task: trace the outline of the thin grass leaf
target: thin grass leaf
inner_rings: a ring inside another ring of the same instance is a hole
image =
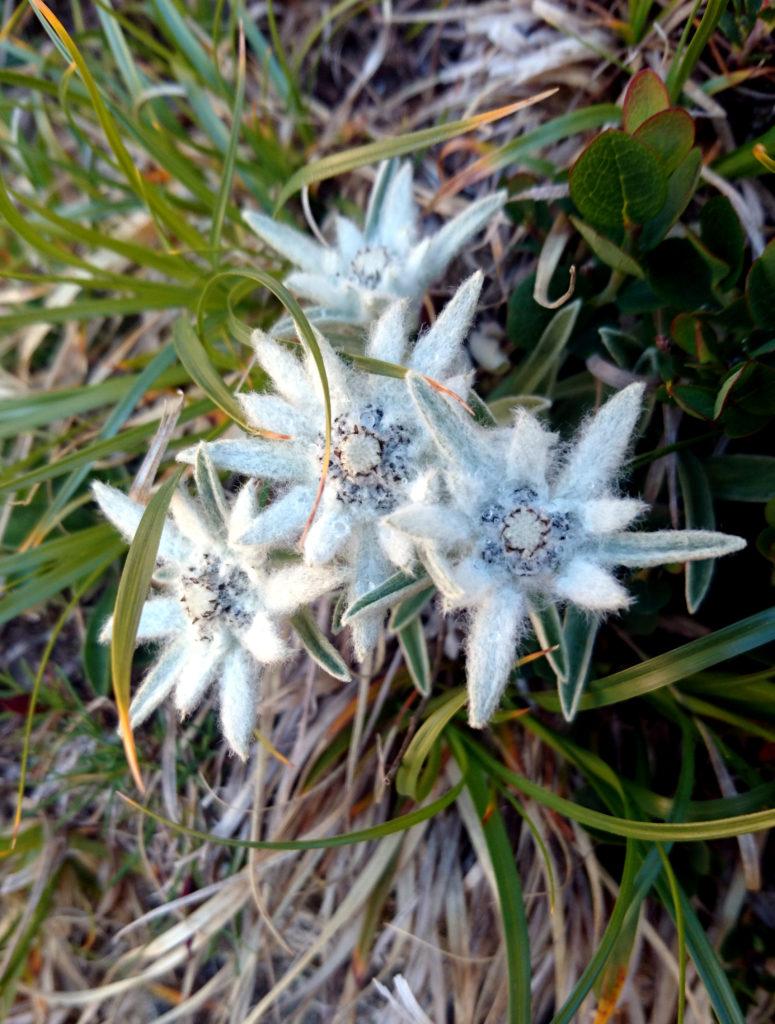
[[[183,471],[181,466],[151,499],[145,510],[129,549],[119,585],[116,599],[111,647],[111,673],[119,720],[119,729],[129,765],[140,793],[145,792],[134,743],[129,714],[132,663],[140,617],[156,562],[158,548],[170,501]]]
[[[515,772],[509,770],[468,736],[462,736],[466,746],[477,760],[494,775],[543,805],[580,824],[616,836],[650,841],[691,842],[725,838],[767,830],[775,826],[775,809],[771,809],[708,821],[685,823],[664,823],[638,821],[598,812],[566,799]]]
[[[420,802],[429,792],[437,765],[428,769],[428,762],[434,749],[438,747],[441,736],[450,720],[467,704],[467,693],[465,689],[458,689],[431,704],[438,704],[418,729],[405,752],[396,779],[396,787],[398,792]]]
[[[308,164],[293,174],[290,179],[283,187],[275,205],[275,216],[291,196],[314,183],[343,174],[356,168],[413,152],[446,141],[503,118],[554,95],[557,89],[549,89],[526,99],[464,119],[363,145]]]
[[[617,943],[630,908],[634,893],[637,862],[637,844],[631,840],[627,842],[625,861],[617,899],[600,943],[598,947],[563,1006],[552,1020],[551,1024],[573,1024],[584,1000],[605,968]]]
[[[221,181],[213,215],[210,237],[213,265],[217,269],[223,224],[231,191],[234,174],[238,143],[241,130],[245,91],[246,68],[245,37],[241,19],[240,19],[236,84],[234,104],[232,111],[232,125],[221,175]]]
[[[670,892],[673,906],[673,915],[675,919],[677,936],[678,984],[678,999],[676,1024],[684,1024],[686,993],[686,931],[677,880],[667,855],[660,844],[656,844],[656,848],[660,856]]]
[[[472,762],[466,769],[466,784],[480,820],[495,878],[500,906],[500,923],[503,931],[508,977],[508,1024],[531,1024],[531,985],[530,941],[522,889],[510,840],[501,815],[488,788],[486,775]],[[453,752],[457,745],[453,743]]]
[[[139,803],[122,793],[118,793],[128,805],[176,833],[220,846],[242,849],[289,851],[327,849],[367,842],[405,831],[434,817],[456,801],[463,789],[465,780],[461,780],[438,799],[425,806],[372,827],[336,836],[294,841],[269,841],[233,839],[187,827],[175,822]]]
[[[207,354],[187,316],[183,315],[176,322],[173,329],[173,341],[178,357],[191,378],[220,409],[247,432],[255,433],[245,419],[241,406],[216,372]]]
[[[685,84],[698,62],[704,49],[714,32],[728,4],[728,0],[708,0],[701,20],[688,46],[684,49],[685,38],[681,41],[672,62],[666,78],[666,84],[672,103],[677,103]],[[693,13],[686,21],[685,36],[694,20]]]

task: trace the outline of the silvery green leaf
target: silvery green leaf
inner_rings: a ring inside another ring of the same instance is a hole
[[[560,365],[562,355],[575,325],[581,306],[580,300],[576,300],[560,309],[547,325],[535,347],[513,374],[508,377],[509,389],[518,394],[530,394],[540,389],[540,384],[550,378]]]
[[[424,270],[428,284],[437,279],[444,271],[453,258],[462,251],[467,242],[482,230],[505,203],[507,196],[506,191],[500,191],[473,202],[431,237],[428,251],[424,263]]]
[[[398,632],[399,643],[408,669],[413,682],[416,688],[423,697],[428,696],[431,690],[431,668],[423,626],[420,618],[412,618]]]
[[[307,454],[301,446],[292,441],[269,441],[258,438],[241,440],[220,440],[208,443],[210,457],[216,466],[250,477],[278,480],[303,482],[314,478],[314,468]],[[194,464],[198,445],[181,450],[176,457],[179,462]]]
[[[351,679],[351,674],[339,653],[321,631],[308,609],[302,609],[292,617],[291,622],[295,632],[310,657],[327,672],[335,678],[348,683]]]
[[[173,690],[186,660],[186,651],[183,643],[177,643],[166,650],[152,667],[133,697],[129,709],[131,724],[133,729],[142,724],[165,700]]]
[[[678,475],[683,501],[686,524],[688,528],[707,530],[713,530],[716,524],[713,502],[707,477],[700,461],[689,452],[683,452],[678,459]],[[714,559],[691,561],[686,567],[685,588],[685,599],[689,614],[695,614],[705,597],[712,581],[715,565]]]
[[[568,671],[566,652],[564,644],[563,629],[557,606],[553,603],[538,605],[533,602],[527,602],[527,608],[529,617],[541,649],[547,652],[546,657],[557,678],[558,685],[567,679]]]
[[[441,394],[423,377],[410,372],[405,379],[411,396],[428,427],[432,437],[443,458],[456,465],[467,467],[486,465],[490,462],[484,428],[480,427],[458,402],[448,396]]]
[[[666,531],[620,533],[611,535],[601,545],[599,553],[601,560],[610,564],[642,568],[694,560],[720,557],[740,550],[747,544],[743,538],[712,531],[698,530],[665,530]]]
[[[389,628],[392,633],[397,633],[414,619],[419,617],[421,613],[436,592],[436,587],[432,584],[425,587],[412,596],[407,598],[395,607],[391,613],[389,624]]]
[[[225,496],[215,468],[206,445],[200,443],[197,447],[194,465],[194,475],[202,514],[213,536],[225,540],[227,530],[228,512]]]
[[[246,653],[240,646],[234,646],[224,655],[219,688],[220,692],[220,719],[223,735],[230,747],[243,761],[247,760],[250,750],[250,742],[255,728],[259,697],[259,688],[262,670]]]
[[[644,384],[632,383],[609,399],[587,423],[573,447],[557,481],[556,490],[559,495],[590,499],[610,484],[620,470],[630,443],[642,407]]]
[[[558,693],[562,712],[566,721],[571,722],[574,718],[589,675],[590,664],[599,622],[597,617],[585,614],[582,610],[573,605],[569,605],[566,610],[563,625],[563,648],[566,654],[567,675],[563,681],[558,678]]]
[[[243,212],[243,219],[259,238],[293,264],[311,272],[320,272],[324,265],[325,250],[307,235],[260,212],[249,210]]]
[[[518,598],[495,594],[477,604],[472,614],[467,643],[467,679],[469,695],[468,715],[471,728],[483,728],[494,714],[509,679],[516,657],[516,648],[524,617],[524,603]]]
[[[425,573],[418,575],[411,575],[399,570],[374,589],[355,600],[345,611],[341,618],[342,625],[347,625],[359,616],[366,612],[372,613],[386,609],[427,587],[428,579]]]
[[[476,270],[456,291],[431,327],[419,337],[412,351],[409,362],[410,367],[416,371],[436,379],[453,372],[460,358],[464,342],[476,312],[476,308],[483,282],[483,273]]]
[[[370,241],[375,234],[382,213],[382,209],[386,194],[391,181],[397,173],[401,162],[394,158],[380,163],[374,183],[371,190],[364,220],[364,234]]]

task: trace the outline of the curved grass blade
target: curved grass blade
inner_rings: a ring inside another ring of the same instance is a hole
[[[553,88],[508,105],[460,120],[417,131],[393,138],[370,143],[328,156],[308,164],[293,174],[281,191],[275,206],[275,216],[289,198],[306,186],[347,172],[359,167],[414,152],[469,132],[482,125],[489,124],[542,101],[553,95],[558,89]]]
[[[221,181],[214,209],[210,235],[211,257],[214,267],[218,265],[221,235],[234,175],[237,148],[242,122],[245,91],[246,69],[245,35],[242,22],[240,19],[238,39],[238,54],[235,96],[232,112],[232,125],[221,175]]]
[[[241,849],[252,849],[286,851],[326,849],[370,841],[407,830],[437,815],[457,800],[464,786],[463,779],[438,799],[425,806],[372,827],[336,836],[305,840],[285,841],[270,841],[234,839],[204,832],[179,824],[141,804],[122,793],[118,794],[131,807],[177,833],[217,845]]]
[[[732,817],[699,822],[683,823],[663,823],[632,820],[596,811],[561,797],[504,766],[466,736],[465,741],[467,746],[484,767],[510,785],[560,814],[583,825],[613,835],[650,841],[690,842],[733,837],[744,833],[764,831],[775,826],[775,808]]]
[[[530,394],[540,389],[540,385],[551,378],[558,367],[564,350],[571,335],[581,308],[581,300],[576,300],[562,308],[554,315],[545,329],[535,347],[523,362],[504,378],[492,392],[491,399],[511,394]]]
[[[467,703],[467,691],[463,688],[444,696],[438,706],[426,719],[415,734],[405,752],[396,779],[397,792],[417,800],[423,799],[422,793],[428,794],[425,789],[430,772],[426,770],[426,764],[448,723]]]
[[[530,943],[522,888],[511,843],[500,812],[488,787],[485,773],[471,762],[465,776],[466,784],[480,821],[495,877],[500,907],[500,920],[503,931],[508,975],[508,1024],[531,1024],[531,985]],[[453,741],[453,751],[460,745]]]
[[[129,715],[132,663],[140,617],[156,562],[157,552],[169,504],[184,468],[180,467],[152,497],[145,510],[129,549],[118,589],[114,611],[114,623],[111,648],[111,671],[119,721],[119,729],[129,765],[140,793],[145,792],[134,743]]]
[[[191,378],[221,410],[247,432],[256,433],[246,421],[240,405],[218,375],[186,315],[182,315],[176,322],[173,329],[173,342],[179,359]]]

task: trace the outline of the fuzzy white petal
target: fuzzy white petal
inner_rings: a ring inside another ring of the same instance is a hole
[[[491,463],[489,448],[491,447],[488,432],[477,424],[466,410],[454,399],[439,393],[422,377],[410,372],[406,378],[407,386],[414,402],[443,458],[453,466],[458,466],[466,473],[475,473],[488,469]]]
[[[170,509],[174,521],[179,530],[194,547],[201,550],[206,550],[213,545],[213,539],[211,531],[201,512],[200,508],[185,492],[178,490],[173,494],[170,504]]]
[[[379,613],[367,613],[358,617],[348,625],[353,649],[353,653],[356,661],[362,664],[372,655],[377,648],[383,627],[383,615]]]
[[[316,491],[311,487],[297,486],[292,488],[284,495],[271,502],[267,508],[257,512],[241,533],[233,535],[233,542],[246,545],[259,545],[284,544],[298,539],[312,508]]]
[[[321,332],[313,327],[315,338],[322,357],[326,373],[327,383],[333,406],[339,403],[350,405],[352,390],[351,376],[346,366]],[[305,362],[308,378],[311,383],[308,387],[314,386],[322,407],[323,401],[323,395],[322,384],[318,368],[312,353],[305,345]],[[317,429],[323,430],[323,421],[322,416]]]
[[[401,364],[405,357],[406,343],[410,328],[411,309],[407,300],[399,300],[388,306],[373,326],[366,347],[366,354],[372,358]]]
[[[186,647],[178,643],[163,651],[157,661],[147,674],[143,682],[134,695],[129,710],[131,725],[133,729],[140,725],[159,707],[172,691],[187,659]]]
[[[309,565],[318,565],[330,562],[341,550],[350,537],[353,526],[350,516],[342,510],[342,506],[335,497],[326,495],[316,517],[307,533],[304,545],[304,557]]]
[[[257,438],[241,440],[220,440],[208,443],[208,449],[214,465],[248,477],[295,482],[303,482],[313,478],[313,468],[306,445],[292,441],[270,441]],[[188,447],[177,454],[177,461],[192,464],[196,456],[196,447]]]
[[[342,260],[349,263],[364,245],[365,241],[362,233],[352,221],[342,216],[336,216],[334,221],[337,249]],[[314,269],[320,270],[320,267]]]
[[[444,506],[422,504],[418,503],[405,505],[386,518],[388,524],[414,538],[433,541],[438,544],[449,547],[463,542],[470,536],[470,524],[463,515]]]
[[[641,410],[644,390],[644,384],[632,383],[607,401],[582,430],[572,449],[557,481],[555,492],[560,497],[577,497],[583,500],[592,498],[604,488],[618,473],[631,442],[631,438]]]
[[[92,487],[94,497],[103,513],[127,541],[131,543],[146,507],[135,501],[115,488],[94,480]],[[190,545],[169,522],[165,522],[160,541],[158,552],[159,559],[172,562],[185,560],[190,550]]]
[[[257,428],[290,435],[292,438],[309,436],[309,414],[304,415],[277,394],[251,393],[237,394],[249,424]]]
[[[320,270],[325,252],[322,246],[294,228],[281,223],[266,215],[255,211],[243,211],[243,219],[252,230],[269,246],[295,265],[309,271]]]
[[[525,609],[523,600],[515,594],[494,592],[472,611],[467,643],[467,678],[469,698],[469,724],[476,729],[485,726],[497,708],[516,658],[516,646],[525,618]]]
[[[278,629],[277,624],[273,618],[263,611],[258,611],[254,617],[248,629],[241,633],[239,638],[242,645],[259,663],[269,664],[281,661],[288,655],[288,648]]]
[[[606,538],[599,551],[599,557],[608,564],[635,567],[648,567],[677,562],[694,561],[720,557],[740,550],[746,546],[745,540],[737,536],[711,531],[693,530],[678,531],[666,530],[665,531],[618,533]]]
[[[554,590],[558,596],[591,611],[615,611],[626,607],[631,603],[631,599],[624,587],[616,581],[612,575],[594,561],[578,556],[571,559],[554,581]]]
[[[544,498],[547,490],[547,480],[552,454],[557,442],[557,435],[546,430],[535,416],[524,409],[518,409],[515,414],[513,426],[511,428],[507,454],[509,469],[515,479],[523,486],[531,486]]]
[[[579,511],[582,525],[584,529],[593,534],[603,534],[625,529],[647,508],[646,504],[637,499],[623,499],[611,497],[596,499],[580,503]]]
[[[298,354],[293,353],[286,345],[281,344],[262,331],[256,329],[250,337],[258,361],[263,370],[269,375],[278,394],[287,399],[292,404],[298,406],[310,401],[310,389],[301,358],[301,349],[298,345]]]
[[[460,286],[442,311],[433,325],[415,344],[409,364],[414,370],[436,379],[442,378],[452,370],[458,371],[465,339],[475,314],[483,280],[483,272],[477,271]]]
[[[179,601],[170,597],[158,597],[147,600],[142,607],[137,633],[137,637],[139,641],[159,638],[167,636],[178,636],[186,629],[187,621]]]
[[[428,284],[441,277],[451,260],[463,249],[467,242],[481,230],[492,218],[505,202],[506,193],[502,191],[471,203],[467,208],[446,224],[434,235],[430,237],[430,243],[424,266],[424,270]]]
[[[186,717],[198,706],[214,678],[225,651],[225,643],[222,635],[217,635],[209,641],[193,637],[187,642],[186,659],[180,672],[175,691],[175,704],[181,717]]]
[[[223,734],[229,746],[243,761],[247,759],[250,749],[250,743],[256,721],[259,695],[260,669],[238,645],[228,651],[223,662],[220,684],[220,718]]]
[[[377,242],[400,252],[405,250],[414,244],[416,233],[417,212],[413,197],[413,177],[411,163],[405,162],[392,177],[387,187],[378,224]]]
[[[267,608],[277,614],[290,614],[336,588],[341,580],[341,570],[333,567],[318,568],[305,565],[292,565],[278,570],[268,577],[263,590],[263,598]]]
[[[379,525],[379,542],[386,556],[392,564],[402,569],[410,571],[418,560],[413,539],[393,527],[384,519]]]
[[[336,310],[342,309],[347,312],[354,312],[357,305],[353,289],[346,280],[333,277],[327,274],[295,271],[286,276],[284,283],[289,289],[300,297],[329,309]]]

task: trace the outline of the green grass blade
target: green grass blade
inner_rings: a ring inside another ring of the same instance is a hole
[[[144,788],[132,736],[129,712],[132,664],[141,612],[155,567],[158,549],[170,501],[183,471],[181,466],[152,497],[145,510],[129,549],[117,592],[111,648],[111,670],[114,692],[119,718],[119,726],[128,761],[137,785],[142,793]]]

